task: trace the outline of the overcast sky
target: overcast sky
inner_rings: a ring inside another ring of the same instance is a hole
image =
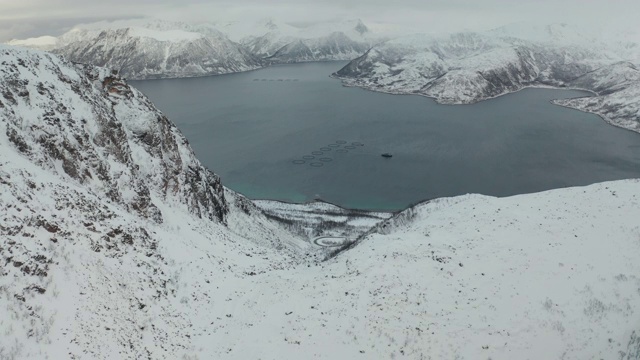
[[[462,30],[483,30],[514,22],[527,21],[583,23],[599,26],[633,24],[637,27],[637,20],[640,15],[640,0],[394,0],[228,0],[0,0],[0,41],[43,35],[59,35],[77,24],[106,20],[149,17],[188,21],[221,21],[270,17],[287,22],[310,22],[334,19],[347,19],[360,18],[368,24],[401,25],[408,26],[416,32],[446,32]]]

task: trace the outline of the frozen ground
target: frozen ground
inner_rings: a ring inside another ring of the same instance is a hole
[[[379,223],[391,217],[391,213],[344,209],[329,203],[318,201],[305,204],[297,204],[266,200],[254,200],[254,204],[259,208],[269,217],[287,225],[295,232],[308,237],[309,239],[322,236],[341,236],[354,238],[367,231]]]
[[[394,215],[361,212],[354,221],[349,212],[321,203],[304,206],[251,201],[221,186],[216,176],[202,167],[180,133],[143,95],[106,70],[74,65],[49,54],[0,46],[0,206],[0,359],[509,359],[640,359],[640,180],[627,180],[504,198],[469,195],[430,201]],[[310,242],[309,234],[328,220],[345,225],[319,233],[338,237],[343,228],[368,229],[349,247],[325,260],[325,249]],[[290,225],[302,220],[297,232]]]

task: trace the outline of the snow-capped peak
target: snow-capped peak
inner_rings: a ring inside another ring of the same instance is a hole
[[[362,36],[366,33],[370,32],[369,31],[369,28],[361,21],[363,20],[358,19],[357,23],[354,29],[357,32]]]

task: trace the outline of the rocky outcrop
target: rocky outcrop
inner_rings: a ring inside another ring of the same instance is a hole
[[[9,143],[31,162],[92,190],[96,194],[154,221],[162,222],[162,214],[154,202],[154,198],[177,204],[198,217],[224,222],[227,208],[220,179],[197,161],[185,138],[178,130],[144,95],[132,88],[115,73],[102,68],[73,64],[51,54],[29,51],[3,46],[0,50],[0,129]]]

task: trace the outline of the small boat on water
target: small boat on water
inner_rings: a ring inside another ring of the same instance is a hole
[[[381,156],[387,158],[391,158],[392,156],[393,155],[388,153],[385,153],[381,154]]]

